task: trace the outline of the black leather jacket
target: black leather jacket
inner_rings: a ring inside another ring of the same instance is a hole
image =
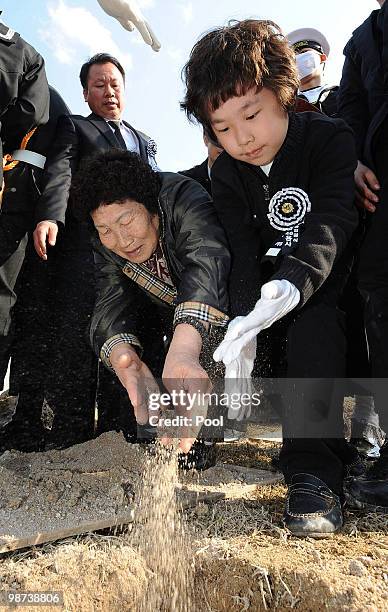
[[[126,275],[123,269],[128,262],[103,246],[95,232],[93,238],[97,291],[97,298],[90,326],[90,339],[95,351],[99,355],[104,344],[112,337],[130,334],[136,336],[140,314],[139,291],[147,296],[155,305],[171,311],[171,320],[174,313],[175,306],[193,302],[209,306],[213,324],[225,325],[228,306],[227,287],[230,264],[230,257],[224,233],[218,221],[216,213],[207,193],[197,182],[177,174],[161,172],[162,184],[159,195],[159,207],[161,234],[161,240],[171,277],[177,292],[177,296],[172,304],[165,303],[138,285]]]

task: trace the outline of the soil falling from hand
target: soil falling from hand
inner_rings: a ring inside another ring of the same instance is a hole
[[[190,537],[177,501],[175,492],[178,481],[178,469],[177,450],[169,450],[157,443],[153,448],[155,452],[151,454],[146,462],[136,511],[134,538],[135,546],[147,564],[148,574],[148,586],[142,599],[137,606],[138,612],[147,612],[154,610],[165,612],[192,612],[194,570],[190,545]]]

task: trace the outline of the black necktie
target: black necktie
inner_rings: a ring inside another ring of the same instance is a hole
[[[114,121],[108,121],[108,123],[113,129],[117,140],[119,144],[121,149],[127,150],[127,146],[123,137],[120,129],[119,124]]]

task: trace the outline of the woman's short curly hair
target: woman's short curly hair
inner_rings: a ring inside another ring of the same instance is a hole
[[[120,203],[128,199],[143,204],[148,211],[153,214],[158,212],[158,199],[161,182],[159,174],[151,169],[151,167],[136,154],[128,151],[115,149],[105,152],[96,154],[83,160],[72,182],[70,193],[70,206],[74,217],[81,221],[85,221],[89,219],[91,213],[102,205],[108,205],[114,203]]]
[[[229,98],[246,94],[252,88],[267,88],[272,91],[283,108],[288,111],[294,106],[299,83],[294,53],[278,25],[269,20],[246,20],[238,22],[232,21],[227,26],[218,28],[207,33],[193,47],[188,61],[181,72],[186,86],[186,94],[181,106],[190,120],[196,119],[209,133],[210,137],[214,138],[209,119],[209,114],[220,107]]]

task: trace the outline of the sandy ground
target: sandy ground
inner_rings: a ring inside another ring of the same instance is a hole
[[[212,503],[203,503],[185,512],[192,554],[192,569],[195,580],[195,598],[190,609],[204,611],[281,610],[344,610],[352,612],[388,610],[388,520],[386,516],[374,515],[360,516],[347,513],[344,531],[330,539],[317,541],[292,538],[283,528],[281,520],[285,489],[282,483],[252,487],[249,482],[233,482],[233,498]],[[3,554],[0,559],[0,589],[63,591],[66,610],[85,611],[137,610],[140,599],[144,599],[153,576],[144,559],[134,548],[132,525],[124,530],[81,536],[17,552]],[[272,456],[278,452],[279,445],[273,442],[240,442],[219,447],[219,462],[268,469]],[[96,476],[107,459],[105,443],[102,453],[81,453],[82,461],[77,463],[73,449],[64,452],[72,478]],[[116,466],[114,481],[132,473],[135,457],[135,473],[142,475],[138,451],[131,446],[124,462],[120,454],[124,451],[119,440],[116,447],[122,449],[117,455],[110,439],[110,458]],[[195,485],[199,481],[194,475],[183,477],[182,486]],[[118,499],[108,507],[116,512],[125,496]],[[24,476],[16,473],[15,478],[30,479],[31,473],[25,467]],[[53,513],[62,506],[59,499],[52,503]],[[94,489],[111,491],[106,485]],[[216,478],[218,487],[221,479],[220,472]],[[9,500],[10,494],[4,491],[4,498]],[[45,481],[50,477],[45,471]],[[107,474],[101,478],[106,483]]]

